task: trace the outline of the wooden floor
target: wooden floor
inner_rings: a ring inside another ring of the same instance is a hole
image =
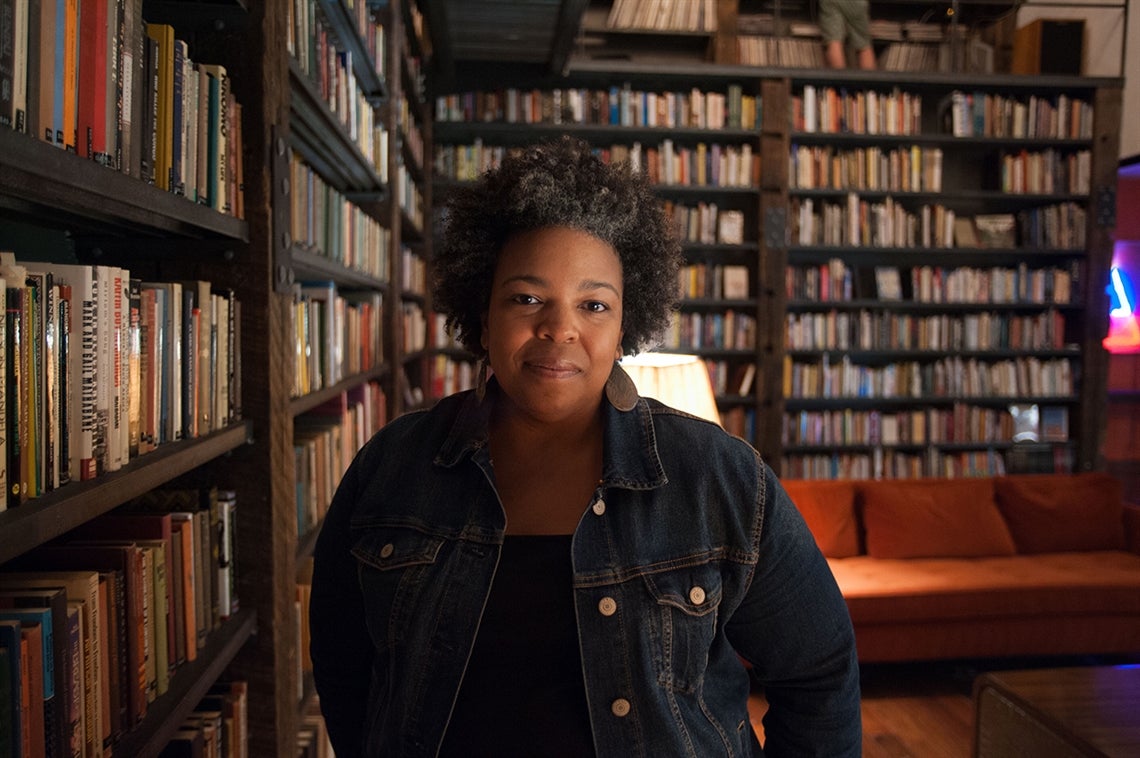
[[[1057,659],[1025,661],[1017,660],[864,665],[861,671],[863,738],[863,758],[969,758],[972,754],[973,726],[974,721],[972,689],[974,679],[984,671],[1132,662],[1135,658],[1122,660]],[[749,703],[753,726],[763,742],[763,732],[760,720],[766,707],[762,694],[755,693]]]

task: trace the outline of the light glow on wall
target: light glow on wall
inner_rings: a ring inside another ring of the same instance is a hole
[[[1140,328],[1135,311],[1135,292],[1129,272],[1118,265],[1113,265],[1110,271],[1110,283],[1107,289],[1110,301],[1110,320],[1108,336],[1103,340],[1103,346],[1112,353],[1131,353],[1140,352]]]

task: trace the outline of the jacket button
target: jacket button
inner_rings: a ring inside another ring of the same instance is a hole
[[[628,715],[631,709],[631,705],[627,699],[620,698],[613,701],[611,705],[611,710],[614,715],[620,718]]]
[[[394,545],[391,543],[387,543],[381,548],[380,555],[383,558],[388,558],[392,556],[394,552]]]
[[[606,505],[604,501],[600,499],[594,503],[592,507],[593,514],[600,516],[604,514],[606,509]]]
[[[706,594],[702,587],[698,586],[693,586],[689,593],[689,597],[692,603],[696,605],[702,604],[706,598]]]
[[[602,598],[598,605],[599,610],[602,615],[608,617],[613,615],[616,611],[616,601],[611,597],[606,597]]]

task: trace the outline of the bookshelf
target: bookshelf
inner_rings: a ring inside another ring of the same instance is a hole
[[[1024,446],[1014,442],[1010,406],[1036,404],[1043,416],[1068,421],[1064,440],[1041,437],[1051,469],[1093,469],[1105,413],[1104,292],[1112,246],[1103,213],[1115,163],[1121,91],[1115,80],[994,76],[962,81],[942,75],[835,73],[824,79],[807,72],[783,80],[769,105],[785,108],[787,116],[766,118],[768,144],[789,159],[766,178],[765,205],[787,221],[782,234],[765,235],[773,313],[783,318],[767,366],[775,419],[761,448],[787,477],[806,478],[974,475],[1019,469],[1025,463]],[[873,100],[896,118],[894,131],[853,114],[873,111]],[[1062,129],[1045,129],[1059,101],[1072,120]],[[986,232],[997,221],[1014,231],[987,239]],[[1030,109],[1041,118],[1035,131],[1027,120]]]
[[[131,92],[140,110],[133,113],[137,129],[109,133],[121,149],[109,166],[87,158],[83,145],[70,152],[29,134],[0,126],[0,250],[9,251],[31,272],[57,262],[129,269],[132,279],[156,282],[200,280],[234,292],[227,307],[243,300],[242,271],[253,235],[250,221],[242,215],[238,183],[240,151],[219,155],[235,180],[228,192],[220,185],[215,200],[229,205],[223,213],[208,197],[178,196],[145,179],[143,163],[128,161],[127,143],[138,146],[144,126],[140,118],[143,90]],[[199,430],[192,414],[171,422],[177,430],[146,453],[124,449],[118,460],[104,459],[94,478],[83,478],[76,466],[57,458],[60,469],[70,472],[70,482],[50,475],[25,499],[0,512],[0,567],[11,568],[41,547],[161,486],[227,485],[226,462],[258,444],[254,420],[242,415],[238,382],[226,402],[232,404]],[[226,616],[208,634],[196,660],[184,662],[173,670],[167,690],[147,705],[145,718],[122,730],[113,747],[113,755],[156,756],[253,638],[258,628],[258,611],[247,606]],[[71,330],[58,320],[50,323],[73,337],[80,324],[128,338],[126,296],[122,307],[123,329],[119,331],[109,310],[91,318],[80,312],[77,289],[72,295]],[[199,36],[200,26],[186,23],[176,31],[194,62],[217,63],[212,46]],[[46,415],[41,423],[30,420],[20,430],[35,427],[37,438],[77,442],[70,428]],[[227,5],[217,10],[228,22],[245,18],[241,5]],[[122,49],[146,35],[137,24],[129,35],[124,21]],[[206,351],[211,367],[231,365],[221,351]],[[172,23],[173,18],[151,8],[145,18],[152,23]],[[27,375],[47,388],[53,386],[45,373],[34,371]],[[205,391],[212,401],[227,392],[220,383]],[[228,136],[240,145],[241,124],[235,123]],[[69,274],[57,273],[55,282],[77,286]],[[246,101],[243,86],[232,99],[237,108]],[[223,327],[227,339],[240,339],[240,323],[230,332]],[[158,329],[144,317],[139,328]],[[140,60],[136,82],[147,71]],[[221,169],[212,164],[205,169],[212,175]],[[121,425],[126,429],[127,412],[124,405]],[[60,368],[71,382],[80,379]],[[79,68],[92,65],[79,56]],[[124,8],[141,11],[141,3]],[[29,93],[39,98],[36,84]]]
[[[213,432],[165,444],[96,479],[69,484],[1,514],[0,565],[16,561],[33,549],[162,486],[223,484],[238,493],[238,589],[243,609],[211,635],[198,660],[178,668],[167,695],[152,703],[146,719],[117,742],[114,755],[156,756],[219,677],[248,681],[249,754],[294,756],[310,731],[314,698],[301,669],[302,644],[297,585],[319,530],[319,520],[302,527],[298,519],[298,486],[326,500],[350,454],[384,419],[406,408],[395,388],[404,348],[397,336],[405,326],[402,249],[426,259],[431,245],[422,231],[431,201],[421,160],[431,137],[416,48],[402,37],[416,15],[413,3],[356,4],[332,0],[274,0],[264,4],[137,3],[147,21],[170,23],[193,59],[223,64],[242,115],[231,124],[243,136],[243,217],[222,213],[6,128],[0,128],[0,250],[37,250],[48,258],[120,265],[150,281],[202,279],[233,291],[240,304],[241,419]],[[319,360],[298,362],[297,345],[311,350]],[[330,297],[300,288],[320,282]]]

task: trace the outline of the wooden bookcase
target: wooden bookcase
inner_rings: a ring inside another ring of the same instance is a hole
[[[388,417],[405,409],[393,366],[404,365],[402,298],[403,247],[426,259],[431,242],[422,231],[431,201],[421,158],[431,135],[415,58],[422,54],[405,35],[412,12],[404,0],[352,9],[342,0],[314,0],[312,14],[341,49],[350,52],[360,97],[355,106],[388,136],[382,164],[368,156],[288,50],[291,26],[310,5],[300,0],[275,0],[247,5],[236,0],[232,4],[146,3],[145,19],[168,23],[189,43],[193,58],[224,64],[243,110],[245,219],[237,220],[7,129],[0,129],[0,249],[15,250],[22,261],[30,248],[83,261],[113,262],[154,279],[203,279],[233,289],[241,305],[242,421],[205,437],[170,443],[95,481],[70,484],[20,507],[0,512],[0,565],[152,489],[183,478],[194,483],[223,483],[238,494],[238,593],[244,610],[212,636],[196,666],[179,668],[168,695],[152,704],[146,721],[115,746],[114,755],[156,756],[208,688],[222,675],[248,681],[249,754],[295,756],[299,732],[314,697],[300,675],[298,570],[311,553],[317,530],[298,533],[294,425],[299,417],[365,383],[379,382],[389,403]],[[299,396],[294,390],[296,284],[306,281],[334,282],[339,290],[378,293],[382,298],[383,355],[368,365],[323,381],[320,389]],[[348,267],[335,252],[293,239],[294,156],[305,162],[340,199],[354,208],[359,223],[388,230],[388,254],[380,267]],[[362,32],[356,18],[359,11],[369,24]],[[383,60],[373,61],[372,49],[382,50]],[[379,38],[370,24],[383,25]],[[415,203],[399,202],[418,193]]]
[[[843,72],[825,76],[809,73],[781,80],[765,123],[773,148],[787,156],[782,175],[769,175],[765,202],[788,211],[783,237],[765,234],[773,315],[782,312],[789,327],[772,336],[775,358],[767,364],[775,422],[761,448],[771,457],[780,450],[779,470],[787,477],[967,475],[1026,469],[1024,445],[1011,442],[1010,405],[1037,405],[1044,419],[1067,418],[1068,434],[1043,446],[1044,460],[1031,467],[1084,470],[1095,467],[1105,416],[1106,353],[1099,344],[1108,323],[1104,288],[1111,257],[1111,227],[1121,90],[1117,80],[996,76],[967,80],[935,75],[879,75]],[[827,206],[843,217],[852,202],[894,206],[921,221],[922,207],[951,212],[960,221],[998,215],[1015,221],[1016,230],[1004,241],[973,248],[957,229],[930,239],[899,239],[865,230],[856,238],[842,229],[824,242],[821,232],[803,234],[805,206]],[[853,182],[807,182],[789,172],[813,149],[834,159],[857,151],[908,152],[927,164],[940,160],[940,182],[861,189]],[[921,97],[921,115],[907,134],[867,134],[854,126],[810,130],[785,114],[798,113],[813,86],[821,108],[829,87],[833,98],[875,93],[896,103]],[[1042,114],[1061,101],[1088,105],[1083,130],[1023,132],[1002,131],[1015,105],[1030,105],[1031,98]],[[1014,174],[1036,157],[1053,158],[1059,170],[1042,171],[1056,181],[1012,191],[1003,185],[1003,163]],[[853,280],[847,293],[834,275],[830,296],[786,282],[788,272],[847,270]],[[979,101],[979,115],[970,110],[966,134],[954,134],[954,97]],[[944,278],[943,297],[912,291],[913,274],[924,271]],[[876,272],[901,278],[902,293],[892,301],[876,284]],[[1069,220],[1033,239],[1029,225],[1045,226],[1046,208]],[[1056,272],[1066,272],[1072,286],[1069,297],[1051,295]],[[806,372],[822,375],[816,387],[800,387],[796,378]],[[993,377],[1003,365],[1013,367],[1013,384]],[[986,100],[1004,100],[1006,111],[983,112]],[[895,391],[876,386],[893,372],[899,377]],[[1004,283],[1023,291],[999,295],[995,269]],[[851,386],[852,370],[873,386],[861,389]],[[968,283],[952,293],[951,278]],[[1066,168],[1082,154],[1083,166]]]
[[[1111,254],[1112,206],[1121,92],[1119,80],[1076,78],[972,77],[851,71],[821,72],[706,65],[645,67],[621,62],[575,63],[567,77],[535,81],[495,75],[500,101],[510,87],[545,103],[544,93],[576,87],[606,93],[614,87],[663,92],[699,87],[715,92],[733,84],[758,98],[763,112],[755,129],[744,132],[553,122],[549,112],[532,124],[477,110],[489,100],[459,86],[454,114],[437,104],[435,181],[441,197],[453,180],[459,157],[571,132],[604,151],[639,143],[748,142],[761,157],[760,180],[746,189],[660,186],[660,195],[746,209],[744,245],[685,245],[688,260],[744,261],[750,270],[750,296],[744,303],[716,298],[685,298],[680,315],[745,310],[758,324],[755,341],[740,352],[693,349],[708,360],[755,364],[756,376],[748,396],[720,393],[721,410],[744,406],[751,415],[744,434],[784,476],[961,475],[1001,469],[1025,470],[1025,446],[1013,444],[1008,406],[1022,403],[1067,419],[1068,439],[1043,446],[1048,465],[1083,470],[1095,467],[1105,416],[1106,357],[1100,343],[1107,321],[1103,288]],[[933,218],[948,215],[973,223],[977,216],[1005,216],[1015,221],[1015,234],[1001,249],[973,247],[946,220],[947,239],[896,241],[879,235],[837,239],[799,235],[805,206],[841,217],[851,202],[865,215],[881,204],[921,222],[924,204]],[[958,387],[870,394],[794,388],[784,374],[850,365],[875,378],[914,365],[916,375],[949,372],[951,384],[971,361],[987,381],[994,365],[1006,366],[1022,379],[1014,388]],[[954,92],[965,98],[1001,98],[1008,109],[1032,102],[1044,112],[1061,98],[1088,104],[1083,133],[1013,135],[979,124],[977,135],[954,135],[950,119]],[[809,130],[792,119],[808,88],[816,88],[819,108],[830,86],[834,97],[867,93],[922,102],[911,133],[868,133],[865,127]],[[873,185],[837,181],[815,186],[792,174],[792,165],[814,150],[837,162],[880,153],[888,172],[914,157],[931,174],[938,155],[937,180],[916,168],[917,184],[886,178]],[[910,284],[913,269],[932,277],[1000,276],[1044,289],[1007,298],[960,293],[952,302],[932,296],[916,300]],[[1080,185],[1060,186],[1014,192],[1001,189],[1002,160],[1026,165],[1049,155],[1063,169],[1080,158]],[[1025,228],[1061,206],[1068,218],[1068,240],[1054,233],[1031,242]],[[803,277],[829,271],[847,272],[849,292],[825,296],[804,286]],[[876,268],[899,281],[899,300],[882,299],[875,280]],[[897,433],[903,414],[922,417],[922,436]],[[1071,293],[1063,302],[1052,302],[1053,278],[1069,276]],[[1049,371],[1068,382],[1062,389],[1036,387],[1038,376]],[[841,433],[798,433],[830,425]],[[849,343],[833,334],[846,321]],[[932,329],[954,334],[929,343]],[[890,333],[913,330],[913,344]],[[839,465],[846,455],[859,463],[853,470]],[[791,323],[808,334],[791,340]],[[800,462],[814,457],[814,471]]]

